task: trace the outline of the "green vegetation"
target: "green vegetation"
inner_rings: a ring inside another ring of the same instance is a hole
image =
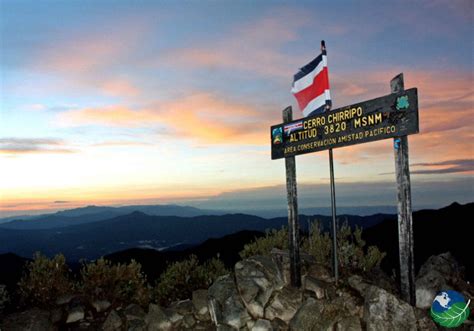
[[[84,296],[89,298],[91,301],[96,299],[107,300],[113,304],[120,303],[136,303],[145,307],[149,302],[150,294],[146,282],[145,277],[141,271],[141,265],[133,260],[128,264],[119,264],[113,265],[108,261],[101,258],[93,263],[85,264],[81,271],[81,282],[79,286],[80,291]]]
[[[366,247],[366,243],[362,238],[362,229],[358,227],[353,231],[346,221],[338,229],[337,235],[338,243],[338,247],[339,266],[342,273],[356,271],[368,272],[374,268],[379,266],[386,254],[382,252],[375,246]],[[332,241],[328,232],[323,232],[322,227],[319,221],[311,223],[308,236],[303,237],[300,245],[301,249],[314,257],[317,263],[329,266],[331,265],[332,247]],[[269,255],[272,248],[288,249],[288,230],[284,228],[280,230],[272,230],[267,232],[265,237],[260,238],[249,244],[244,246],[244,250],[239,253],[243,259],[253,255]]]
[[[65,257],[61,254],[55,256],[54,258],[50,259],[40,253],[36,253],[33,261],[27,263],[26,267],[26,271],[19,283],[19,292],[25,303],[29,303],[42,306],[48,306],[53,305],[58,297],[65,294],[73,291],[74,285],[69,276],[69,270],[66,264]]]
[[[192,255],[191,257],[185,260],[173,263],[162,273],[156,285],[154,292],[154,300],[162,304],[166,305],[174,301],[189,298],[191,297],[193,291],[202,288],[207,288],[220,276],[229,273],[222,262],[218,259],[214,258],[201,265],[196,256]]]
[[[273,248],[284,249],[288,249],[288,228],[283,228],[279,230],[273,229],[269,231],[266,231],[266,235],[264,237],[257,239],[253,242],[244,246],[244,248],[239,254],[242,259],[248,258],[248,257],[256,255],[269,255],[272,249]]]

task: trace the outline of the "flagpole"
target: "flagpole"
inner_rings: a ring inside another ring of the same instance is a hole
[[[335,185],[334,175],[333,156],[333,151],[331,147],[329,150],[330,181],[331,195],[332,226],[333,257],[333,270],[335,281],[338,282],[338,266],[337,245],[337,235],[336,212],[336,208]],[[326,52],[325,40],[321,40],[321,52]],[[330,111],[331,105],[327,104],[326,107],[326,111]]]

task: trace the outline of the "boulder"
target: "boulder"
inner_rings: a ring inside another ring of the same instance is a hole
[[[301,305],[303,300],[303,296],[300,290],[290,287],[284,287],[281,291],[277,291],[265,309],[265,319],[272,320],[278,318],[288,323],[293,317]]]
[[[53,325],[50,320],[50,315],[48,311],[42,310],[38,308],[33,308],[20,313],[16,313],[8,315],[4,319],[0,320],[0,330],[25,331],[49,331],[54,329]]]
[[[127,322],[127,331],[146,331],[147,329],[144,320],[138,319],[134,319]]]
[[[420,331],[437,331],[438,329],[431,316],[428,310],[424,310],[415,308],[414,310],[417,323],[417,330]]]
[[[321,314],[324,309],[324,304],[320,301],[313,298],[308,298],[305,302],[300,308],[290,322],[289,326],[291,331],[308,330],[327,330],[331,325],[324,328],[320,328],[321,324]]]
[[[102,327],[102,331],[111,331],[120,330],[120,329],[122,325],[122,320],[119,315],[115,310],[112,310],[107,317]]]
[[[75,298],[76,298],[76,296],[72,294],[66,294],[58,297],[55,303],[56,303],[56,305],[60,306],[68,304]]]
[[[355,316],[347,316],[338,321],[335,326],[335,330],[340,331],[362,331],[362,328],[361,323],[359,318]]]
[[[184,315],[191,314],[194,312],[194,308],[193,303],[190,299],[186,299],[186,300],[177,301],[170,304],[169,308],[178,313],[184,316]]]
[[[2,284],[0,284],[0,315],[2,312],[6,307],[10,301],[10,298],[7,289],[6,285]]]
[[[172,324],[165,312],[161,308],[159,305],[154,304],[150,304],[148,313],[145,317],[145,322],[147,326],[147,331],[162,331],[171,330]]]
[[[77,306],[73,308],[69,311],[66,321],[66,324],[73,323],[80,321],[84,319],[85,315],[84,307],[80,306]]]
[[[146,314],[145,312],[139,305],[135,304],[130,304],[123,310],[123,314],[126,318],[129,321],[138,319],[142,319],[144,318]]]
[[[368,331],[387,330],[416,330],[416,320],[413,308],[407,303],[399,299],[385,290],[372,285],[369,285],[364,292],[363,295],[365,299],[364,312],[364,320]]]
[[[237,287],[243,302],[249,313],[255,318],[263,318],[264,314],[264,308],[275,290],[280,290],[285,285],[283,278],[277,265],[270,257],[260,256],[254,256],[239,262],[234,267]]]
[[[271,323],[273,330],[278,331],[288,331],[289,329],[289,327],[287,323],[279,318],[274,318],[271,322]]]
[[[196,320],[192,314],[189,314],[184,316],[183,321],[184,327],[188,328],[189,329],[193,327],[196,323]]]
[[[238,329],[246,325],[247,321],[251,319],[241,300],[233,279],[230,275],[225,275],[218,278],[208,290],[209,300],[209,309],[211,318],[216,326],[223,325],[228,325]]]
[[[109,301],[105,300],[97,300],[93,302],[91,304],[98,313],[103,312],[110,308],[111,304]]]
[[[198,319],[201,320],[210,320],[210,317],[208,305],[208,291],[206,290],[197,290],[192,293],[192,302],[195,310],[195,314]]]
[[[419,308],[426,309],[430,307],[437,293],[441,290],[452,289],[450,285],[455,283],[462,278],[463,271],[459,264],[449,252],[435,256],[431,256],[421,267],[416,280],[416,306]]]
[[[322,280],[319,280],[308,275],[307,274],[304,278],[303,283],[303,288],[310,291],[314,293],[317,299],[323,299],[326,295],[326,291],[330,286],[330,284]]]
[[[331,270],[327,267],[321,264],[315,263],[316,264],[311,264],[307,269],[306,275],[311,277],[315,279],[322,280],[326,282],[334,282],[334,279],[332,275]]]
[[[262,319],[258,319],[254,324],[250,330],[251,331],[273,331],[273,328],[271,322],[268,320]]]

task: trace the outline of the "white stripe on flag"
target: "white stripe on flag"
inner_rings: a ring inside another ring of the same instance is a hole
[[[300,79],[294,82],[291,91],[294,94],[308,87],[313,84],[314,78],[322,71],[324,67],[327,67],[327,56],[323,54],[322,59],[322,60],[312,72],[306,75]]]
[[[325,93],[322,94],[317,97],[308,103],[306,107],[303,109],[303,113],[305,117],[315,110],[326,104],[326,100],[330,100],[330,94],[329,90],[325,90]]]

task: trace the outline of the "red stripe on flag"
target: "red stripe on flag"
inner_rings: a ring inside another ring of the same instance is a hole
[[[312,85],[311,85],[295,94],[294,95],[298,103],[301,110],[305,109],[308,103],[325,92],[324,91],[331,88],[329,86],[328,71],[327,67],[324,67],[318,75],[314,77]]]

